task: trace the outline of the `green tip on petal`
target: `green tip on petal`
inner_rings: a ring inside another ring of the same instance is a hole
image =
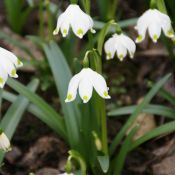
[[[105,99],[110,99],[111,98],[108,93],[108,91],[104,91],[103,94]]]
[[[0,78],[0,84],[3,84],[4,82],[4,80],[1,76]]]
[[[84,34],[82,29],[78,29],[77,31],[77,35],[81,38],[83,37],[83,33]]]
[[[139,35],[136,39],[136,43],[138,43],[142,41],[143,39],[142,35]]]
[[[86,103],[88,100],[88,96],[84,96],[83,98],[83,102]]]
[[[70,94],[68,94],[66,99],[69,101],[72,100],[72,95]]]
[[[67,33],[68,35],[68,30],[67,29],[63,29],[63,37],[66,37]]]
[[[108,60],[112,58],[112,56],[111,52],[108,52],[106,55],[106,59]]]
[[[122,61],[123,61],[124,56],[122,55],[124,54],[119,54],[121,55],[118,55],[119,60]]]
[[[57,35],[59,31],[59,29],[57,28],[53,31],[53,35]]]
[[[10,75],[13,77],[17,77],[16,70],[14,69],[12,70]]]
[[[158,37],[155,33],[155,35],[153,35],[153,42],[155,42],[156,43],[158,39]]]
[[[130,56],[131,59],[134,58],[134,53],[132,52],[131,51]]]
[[[172,29],[168,31],[167,34],[168,37],[173,38],[174,37],[174,33]]]
[[[67,29],[64,29],[63,32],[65,34],[67,34]]]
[[[109,96],[107,91],[106,91],[103,93],[105,97],[108,97]]]
[[[18,58],[17,61],[17,66],[22,66],[23,64]]]
[[[91,33],[95,34],[96,32],[96,30],[95,30],[92,28],[90,29]]]

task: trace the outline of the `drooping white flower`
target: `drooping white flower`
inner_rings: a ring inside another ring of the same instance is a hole
[[[1,150],[6,151],[6,152],[11,150],[10,142],[6,135],[5,134],[1,129],[0,131],[0,148]]]
[[[18,76],[16,73],[16,68],[21,67],[23,65],[21,61],[11,52],[7,50],[2,48],[1,46],[0,48],[0,87],[3,88],[5,83],[7,80],[8,76],[15,78],[19,77]]]
[[[134,54],[136,50],[136,46],[133,40],[127,36],[121,33],[122,34],[115,34],[105,42],[104,47],[106,55],[106,59],[108,59],[106,60],[114,58],[115,53],[116,53],[118,58],[122,61],[127,54],[128,51],[130,58],[133,58],[134,56]]]
[[[137,24],[135,28],[138,32],[139,35],[138,36],[136,40],[136,43],[139,43],[143,41],[145,37],[147,29],[148,29],[149,36],[150,36],[154,43],[156,43],[159,38],[161,34],[161,31],[162,29],[166,37],[173,38],[174,36],[172,28],[171,21],[168,15],[165,14],[160,12],[159,10],[155,9],[150,9],[145,12],[144,12],[142,16],[138,19]]]
[[[61,174],[57,174],[60,175],[75,175],[72,173],[63,173]]]
[[[59,30],[61,30],[62,36],[65,37],[68,35],[69,29],[71,27],[76,36],[80,38],[84,38],[83,37],[89,29],[92,33],[95,33],[95,31],[93,28],[93,23],[94,25],[92,18],[81,10],[79,6],[75,4],[72,4],[68,6],[68,7],[65,11],[65,12],[61,14],[58,18],[57,22],[57,26],[53,33],[54,35],[58,34]]]
[[[101,75],[89,68],[83,68],[79,73],[72,77],[71,81],[70,79],[67,95],[65,102],[69,102],[73,101],[76,97],[77,93],[77,90],[79,90],[79,94],[84,103],[87,103],[90,99],[92,95],[93,89],[94,88],[99,95],[103,98],[106,99],[110,99],[110,97],[108,94],[108,92],[109,88],[108,88],[105,80]]]

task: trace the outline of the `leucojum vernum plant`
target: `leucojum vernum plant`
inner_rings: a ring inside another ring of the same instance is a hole
[[[136,51],[136,44],[141,43],[145,38],[147,34],[155,44],[158,40],[162,32],[167,37],[173,40],[175,39],[174,31],[172,27],[171,20],[167,13],[164,0],[151,0],[149,9],[140,16],[137,20],[135,28],[138,33],[138,37],[134,40],[129,37],[123,30],[118,22],[111,20],[102,26],[100,32],[93,19],[90,14],[90,0],[83,0],[81,4],[82,8],[78,4],[78,0],[72,0],[65,10],[58,17],[56,29],[53,32],[54,35],[61,33],[63,39],[67,39],[72,31],[78,39],[88,40],[87,50],[84,54],[84,58],[81,63],[81,69],[77,69],[73,76],[61,50],[54,41],[47,41],[40,44],[48,60],[55,82],[59,95],[60,101],[62,108],[63,117],[40,97],[34,93],[30,84],[26,87],[12,78],[7,81],[8,76],[15,78],[19,77],[16,73],[16,68],[21,67],[23,64],[14,54],[4,48],[0,48],[0,87],[3,88],[6,82],[13,89],[20,93],[20,98],[30,101],[30,105],[26,100],[25,102],[27,110],[33,114],[44,122],[63,138],[70,148],[65,166],[65,171],[61,175],[101,175],[105,174],[112,175],[121,175],[126,155],[143,143],[152,138],[165,133],[171,132],[175,130],[175,122],[172,121],[158,127],[136,140],[132,139],[137,130],[139,125],[132,128],[130,132],[126,135],[127,130],[133,123],[137,117],[145,108],[149,111],[150,101],[168,80],[170,76],[170,73],[153,85],[151,89],[139,105],[130,108],[130,112],[124,107],[119,110],[114,111],[115,115],[131,114],[113,140],[109,145],[107,134],[107,117],[105,100],[111,100],[110,89],[102,73],[102,65],[103,47],[107,61],[116,57],[122,62],[128,55],[132,60]],[[1,122],[0,139],[0,147],[3,151],[7,151],[11,150],[10,142],[8,138],[12,138],[12,132],[4,127],[5,119]],[[163,110],[166,107],[161,107],[163,115],[173,119],[174,115]],[[158,111],[155,105],[151,113],[162,115]],[[20,102],[17,95],[8,101]],[[111,37],[105,40],[106,36],[110,33]],[[92,40],[96,37],[98,38],[93,43]],[[0,157],[3,160],[3,153]],[[123,108],[123,113],[119,111]]]

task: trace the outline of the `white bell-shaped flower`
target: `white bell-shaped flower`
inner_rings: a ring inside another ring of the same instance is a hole
[[[93,33],[95,33],[95,31],[93,28],[94,23],[93,22],[92,18],[81,10],[79,6],[75,4],[72,4],[68,6],[68,7],[65,11],[65,12],[61,14],[58,18],[57,22],[57,26],[53,33],[54,35],[58,34],[59,30],[61,30],[62,36],[65,37],[68,35],[69,29],[71,27],[76,36],[80,38],[84,38],[83,37],[89,29]]]
[[[106,54],[106,58],[107,60],[110,59],[114,58],[115,52],[117,55],[117,56],[120,60],[121,62],[126,56],[128,51],[130,58],[133,58],[134,56],[134,54],[136,50],[136,46],[133,40],[127,36],[121,33],[122,34],[115,34],[105,42],[104,47],[105,52]]]
[[[11,77],[16,78],[19,76],[16,73],[16,68],[21,67],[23,64],[13,53],[7,50],[0,47],[0,87],[3,88],[6,81],[7,81],[8,75]]]
[[[154,43],[156,43],[159,38],[161,34],[161,31],[162,29],[166,37],[173,38],[174,36],[174,34],[172,28],[171,21],[169,16],[165,14],[160,12],[159,10],[155,9],[150,9],[145,12],[144,12],[142,16],[138,19],[137,24],[135,27],[135,28],[138,32],[138,36],[136,40],[136,43],[138,43],[142,42],[145,38],[145,36],[148,28],[149,37],[150,36]]]
[[[6,151],[6,152],[11,150],[10,142],[8,138],[2,130],[0,132],[0,149],[4,151]]]
[[[74,100],[76,98],[77,92],[79,89],[79,94],[84,103],[87,103],[90,99],[92,97],[93,87],[99,95],[103,98],[106,99],[110,99],[110,97],[108,94],[108,92],[109,88],[108,88],[105,80],[101,75],[89,68],[83,68],[79,73],[72,77],[71,81],[70,79],[67,95],[65,102],[70,102]]]
[[[61,174],[57,174],[60,175],[75,175],[72,173],[63,173]]]

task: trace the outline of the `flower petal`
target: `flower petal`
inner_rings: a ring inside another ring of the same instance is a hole
[[[5,84],[5,82],[6,82],[8,77],[8,73],[3,69],[2,65],[0,65],[0,88],[3,88]]]
[[[108,94],[109,87],[108,89],[105,79],[101,75],[94,71],[92,73],[92,82],[93,86],[98,94],[103,98],[105,99],[109,99],[111,98]]]
[[[66,37],[68,35],[70,26],[69,21],[64,21],[61,26],[60,29],[61,27],[61,32],[63,37]]]
[[[68,27],[66,27],[70,25],[70,18],[72,14],[71,15],[72,10],[70,10],[74,7],[71,7],[75,5],[69,5],[65,11],[59,16],[57,22],[57,26],[54,32],[53,33],[54,35],[58,34],[58,33],[61,27],[63,32],[64,31],[65,32],[63,27],[65,26],[66,28],[64,29],[67,29],[67,34],[68,32]],[[67,24],[64,24],[65,23]]]
[[[155,21],[153,22],[155,23],[150,23],[149,28],[148,26],[148,31],[150,36],[155,44],[159,38],[161,34],[161,27],[159,23]]]
[[[132,58],[134,57],[134,54],[136,50],[136,46],[133,40],[131,39],[127,36],[123,34],[121,34],[120,38],[121,36],[121,42],[124,47],[127,48],[128,51],[131,59]]]
[[[170,17],[168,15],[164,14],[157,10],[158,12],[157,11],[160,20],[160,24],[162,28],[164,33],[167,37],[172,38],[174,37],[174,35],[171,23]]]
[[[82,38],[87,31],[90,30],[91,30],[92,33],[95,33],[95,31],[93,28],[93,23],[94,25],[92,18],[81,10],[79,6],[75,4],[72,4],[68,6],[64,13],[62,13],[59,17],[57,21],[57,26],[54,32],[53,31],[54,36],[56,34],[58,34],[60,28],[61,28],[61,32],[64,38],[65,37],[66,37],[68,33],[70,25],[72,28],[72,29],[76,36],[77,36],[80,38]]]
[[[10,77],[16,78],[19,76],[16,74],[16,70],[12,62],[7,58],[4,58],[4,57],[0,59],[0,63],[3,68],[5,71],[6,72],[7,72]]]
[[[114,58],[115,53],[115,49],[114,45],[115,43],[115,39],[114,38],[110,38],[105,42],[104,47],[104,48],[106,55],[106,59],[108,60]]]
[[[71,10],[70,22],[72,27],[72,29],[76,36],[80,37],[78,38],[83,38],[84,34],[89,30],[90,30],[94,33],[95,31],[91,28],[93,28],[93,23],[94,25],[92,18],[88,15],[82,11],[78,5],[74,5],[74,6]]]
[[[69,83],[68,89],[67,96],[65,100],[66,103],[69,102],[73,101],[76,97],[77,93],[77,91],[81,77],[80,73],[82,72],[79,73],[72,77],[72,78]]]
[[[152,13],[154,12],[150,9],[148,10],[142,14],[142,16],[138,19],[137,24],[135,28],[138,32],[139,36],[137,37],[135,42],[138,43],[142,42],[145,38],[146,32],[149,25],[152,20],[152,16],[153,18]]]
[[[20,67],[23,66],[23,63],[11,52],[1,47],[0,48],[0,55],[2,55],[5,59],[9,59],[16,67]]]
[[[86,17],[82,18],[84,17],[79,17],[78,21],[72,20],[71,19],[71,23],[72,29],[75,35],[81,39],[82,39],[85,34],[85,32],[86,34],[88,30],[92,28],[92,26],[88,18],[90,17]]]
[[[119,41],[115,43],[115,46],[114,46],[117,51],[117,57],[118,57],[120,61],[124,61],[122,60],[126,57],[127,53],[127,49],[119,42],[121,41]]]
[[[90,79],[86,77],[85,77],[80,81],[79,88],[79,92],[80,96],[83,101],[83,103],[87,103],[90,99],[92,96],[93,87]]]
[[[1,131],[0,136],[0,149],[2,149],[4,151],[10,151],[11,150],[10,143],[9,139],[7,137],[4,133],[4,132]]]

